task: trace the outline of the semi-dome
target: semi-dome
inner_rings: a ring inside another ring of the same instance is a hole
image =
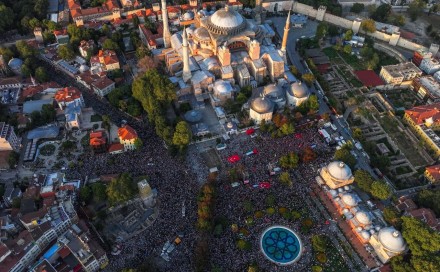
[[[393,227],[387,227],[381,229],[378,234],[378,239],[383,246],[385,248],[390,251],[396,253],[400,253],[406,250],[406,244],[400,232]]]
[[[203,27],[199,27],[194,31],[194,35],[195,39],[196,39],[200,41],[210,41],[211,38],[207,29]]]
[[[299,81],[297,82],[292,83],[289,92],[289,94],[295,97],[300,98],[308,97],[309,93],[307,86]]]
[[[345,162],[338,161],[334,161],[330,163],[329,163],[327,167],[329,174],[333,177],[339,180],[348,180],[352,178],[352,172],[349,166],[344,163]]]
[[[368,225],[371,224],[371,218],[369,214],[367,212],[363,211],[358,211],[355,216],[356,220],[360,223],[364,225]]]
[[[369,240],[371,236],[369,232],[367,231],[362,231],[360,234],[363,239],[365,240]]]
[[[215,34],[228,35],[232,35],[236,34],[242,30],[246,27],[246,22],[244,18],[240,14],[234,10],[230,9],[226,5],[226,7],[215,12],[213,15],[209,17],[208,22],[208,30]]]
[[[194,19],[194,13],[191,11],[186,12],[183,16],[183,20],[190,20]]]
[[[202,115],[200,111],[198,110],[193,110],[186,112],[184,116],[187,121],[193,123],[198,122],[202,119]]]
[[[253,110],[258,113],[267,113],[272,111],[273,109],[273,104],[271,100],[270,99],[266,99],[261,97],[258,97],[252,101],[250,106],[252,110]]]
[[[357,205],[358,203],[353,194],[349,193],[347,193],[342,196],[342,200],[346,206],[353,207]]]
[[[8,62],[8,66],[13,70],[15,70],[20,69],[23,63],[23,61],[21,59],[17,58],[13,58]]]

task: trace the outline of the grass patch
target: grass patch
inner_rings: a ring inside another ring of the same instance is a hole
[[[51,144],[48,144],[46,145],[41,148],[40,149],[40,154],[44,156],[49,156],[53,155],[56,149],[56,147],[55,146]]]
[[[328,47],[323,49],[324,54],[328,56],[331,60],[339,58],[339,56],[336,50],[332,47]]]

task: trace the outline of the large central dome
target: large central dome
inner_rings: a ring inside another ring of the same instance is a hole
[[[208,30],[216,34],[226,35],[230,34],[235,35],[246,27],[246,22],[242,16],[238,12],[231,10],[226,6],[225,8],[217,11],[211,16],[209,17],[208,22]]]

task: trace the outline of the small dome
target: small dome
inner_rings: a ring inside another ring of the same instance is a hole
[[[388,227],[381,229],[378,234],[378,238],[383,247],[388,250],[395,253],[400,253],[406,250],[406,244],[400,232],[393,227]]]
[[[347,166],[344,162],[338,161],[334,161],[330,163],[329,163],[327,167],[327,171],[328,171],[330,175],[336,179],[341,180],[348,180],[352,178],[352,172],[349,166]],[[340,188],[340,189],[344,190],[341,188]]]
[[[84,72],[89,70],[89,67],[88,66],[83,64],[84,65],[81,65],[79,69],[80,73],[84,73]]]
[[[347,191],[351,190],[350,189],[350,188],[347,184],[345,187],[344,185],[344,190]]]
[[[350,207],[353,207],[357,205],[358,203],[356,199],[354,198],[353,194],[347,193],[342,196],[342,200],[344,204]]]
[[[186,12],[183,16],[183,20],[190,20],[194,19],[194,13],[191,11]]]
[[[329,190],[330,195],[334,198],[337,196],[337,191],[332,189],[333,190]]]
[[[363,231],[360,233],[361,237],[365,240],[369,240],[371,236],[370,233],[366,231]]]
[[[364,211],[360,211],[356,213],[355,217],[358,222],[364,225],[368,225],[371,224],[371,219],[369,215],[369,214]]]
[[[194,36],[197,40],[202,41],[210,41],[211,39],[210,35],[207,29],[203,27],[198,27],[194,32]]]
[[[216,93],[221,94],[227,94],[232,92],[232,87],[229,81],[219,80],[214,83],[214,89]]]
[[[225,9],[221,9],[215,12],[210,18],[210,22],[214,25],[218,27],[225,28],[232,28],[239,27],[244,21],[243,17],[235,11],[230,9],[227,6]]]
[[[289,92],[289,94],[297,98],[303,98],[308,96],[309,94],[309,92],[307,87],[305,84],[301,84],[303,83],[299,81],[297,82],[292,83]]]
[[[17,58],[13,58],[8,62],[8,65],[12,70],[16,70],[20,69],[23,63],[23,61],[21,59]]]
[[[266,99],[261,97],[256,97],[251,103],[250,107],[256,112],[261,114],[264,113],[268,113],[273,111],[273,104],[271,100],[270,99]]]
[[[273,84],[271,84],[264,87],[263,93],[265,96],[269,96],[274,98],[278,98],[283,96],[283,92],[279,85]]]

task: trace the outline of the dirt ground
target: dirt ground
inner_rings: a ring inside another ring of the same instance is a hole
[[[430,37],[426,35],[426,29],[429,24],[433,24],[433,29],[439,29],[440,27],[440,16],[433,14],[429,16],[425,15],[419,17],[416,21],[412,22],[409,20],[409,16],[407,16],[407,20],[405,26],[401,27],[401,29],[412,32],[412,33],[416,34],[416,39],[415,37],[416,42],[420,42],[424,44],[429,46],[432,42]]]

